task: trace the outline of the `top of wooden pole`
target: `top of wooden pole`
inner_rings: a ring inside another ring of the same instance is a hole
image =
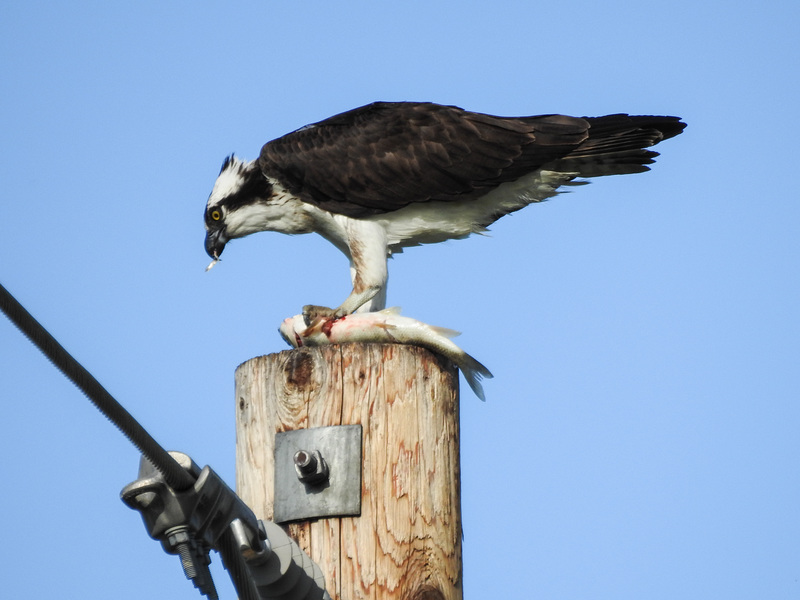
[[[326,578],[326,587],[334,600],[372,599],[379,600],[461,600],[461,546],[458,383],[457,370],[448,360],[416,346],[392,344],[344,344],[288,351],[255,358],[240,365],[236,372],[237,436],[237,492],[261,519],[271,519],[274,494],[274,441],[276,432],[327,426],[361,424],[363,432],[362,507],[361,517],[338,517],[291,524],[288,531],[321,568]]]

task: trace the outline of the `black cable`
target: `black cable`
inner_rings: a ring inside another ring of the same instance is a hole
[[[61,346],[49,332],[31,316],[13,296],[0,283],[0,308],[19,329],[54,365],[84,393],[87,397],[134,445],[163,475],[166,482],[174,489],[179,491],[191,487],[194,483],[193,477],[162,447],[153,438],[109,392]]]

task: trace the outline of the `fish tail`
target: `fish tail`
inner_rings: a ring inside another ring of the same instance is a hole
[[[481,383],[482,378],[493,378],[492,373],[481,363],[468,354],[464,353],[464,356],[459,361],[458,365],[462,372],[468,384],[472,390],[481,401],[485,401],[485,395]]]

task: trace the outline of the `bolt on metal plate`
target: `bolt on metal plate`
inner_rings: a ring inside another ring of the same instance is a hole
[[[325,517],[361,515],[361,503],[362,425],[344,425],[314,428],[277,433],[275,438],[274,511],[274,522],[279,523]],[[304,460],[306,456],[322,458],[313,460],[327,466],[327,477],[301,477],[296,458],[299,452]]]

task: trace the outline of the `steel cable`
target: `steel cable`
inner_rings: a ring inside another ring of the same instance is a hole
[[[133,444],[163,475],[166,482],[178,492],[194,485],[194,478],[162,447],[152,437],[116,399],[75,359],[68,353],[46,329],[0,284],[0,308],[24,335],[69,379],[85,394],[88,398]]]

